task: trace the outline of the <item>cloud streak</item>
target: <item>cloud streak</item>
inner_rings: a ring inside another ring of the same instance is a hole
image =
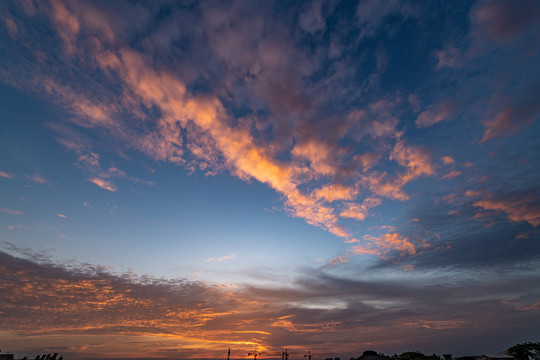
[[[31,336],[35,339],[44,339],[55,334],[71,339],[98,339],[101,333],[109,335],[100,349],[86,348],[84,356],[114,354],[121,350],[124,356],[134,356],[148,346],[147,341],[168,345],[164,348],[153,345],[146,356],[161,356],[177,351],[186,358],[194,357],[202,347],[208,356],[219,357],[229,346],[237,356],[252,350],[253,346],[269,351],[279,350],[283,344],[299,351],[333,349],[338,345],[342,353],[353,354],[358,351],[358,346],[374,344],[386,352],[409,343],[415,345],[415,337],[425,333],[425,329],[444,330],[448,336],[464,339],[472,334],[477,335],[516,314],[536,318],[540,316],[537,304],[540,294],[524,292],[522,286],[538,280],[532,271],[516,283],[517,268],[504,275],[491,276],[473,290],[466,285],[471,280],[467,277],[439,286],[441,278],[424,279],[421,285],[412,278],[405,279],[374,273],[365,278],[352,280],[317,272],[298,278],[291,288],[270,288],[247,286],[235,289],[183,280],[165,279],[129,274],[113,274],[100,267],[76,264],[65,266],[27,260],[0,253],[4,278],[0,287],[2,310],[0,316],[5,330],[16,332],[18,337]],[[415,251],[404,239],[392,233],[385,236],[387,243],[398,241],[406,252]],[[508,327],[520,329],[507,322],[505,331],[490,334],[501,339],[507,336]],[[80,356],[82,350],[73,348],[63,352],[75,358]],[[494,318],[484,315],[497,310],[501,316]],[[385,331],[385,346],[380,340]]]

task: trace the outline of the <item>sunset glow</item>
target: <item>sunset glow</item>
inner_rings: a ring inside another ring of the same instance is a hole
[[[495,354],[519,342],[540,341],[540,1],[527,0],[425,1],[389,0],[329,1],[117,1],[26,0],[0,2],[0,350],[22,357],[57,352],[67,360],[126,358],[225,359],[230,348],[232,359],[279,358],[287,348],[293,359],[360,356],[367,349],[391,354],[414,350],[458,355]]]

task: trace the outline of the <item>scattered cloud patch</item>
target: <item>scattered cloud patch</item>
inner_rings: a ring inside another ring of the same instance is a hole
[[[224,256],[216,258],[208,258],[204,261],[207,262],[220,262],[229,260],[233,260],[236,258],[236,254],[235,253],[231,253],[231,254]]]

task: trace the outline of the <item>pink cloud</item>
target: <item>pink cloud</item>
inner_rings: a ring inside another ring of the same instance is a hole
[[[13,19],[9,17],[5,17],[3,18],[5,26],[7,29],[11,37],[14,38],[16,37],[19,31],[17,25]]]
[[[216,258],[208,258],[204,261],[207,262],[220,262],[230,260],[232,260],[236,258],[236,254],[235,253],[231,253],[231,254],[224,256]]]
[[[540,103],[537,101],[540,94],[540,88],[537,87],[523,91],[515,96],[511,104],[508,104],[509,99],[494,115],[483,120],[483,124],[486,128],[483,136],[480,142],[484,142],[490,139],[514,134],[523,127],[535,120],[540,116]]]
[[[446,174],[441,178],[445,179],[449,179],[457,177],[461,175],[462,173],[459,171],[452,171]]]
[[[515,2],[508,0],[500,1],[484,1],[480,2],[481,6],[476,9],[473,13],[473,17],[484,30],[491,39],[504,44],[524,33],[524,32],[537,26],[540,20],[540,6],[538,2],[534,0],[522,0],[517,7]]]
[[[6,178],[10,178],[13,177],[9,174],[5,172],[0,171],[0,177]]]
[[[24,213],[23,211],[10,209],[8,208],[0,208],[0,212],[9,213],[7,214],[16,215],[23,215]]]
[[[52,12],[52,17],[57,27],[59,36],[60,36],[64,43],[65,49],[67,53],[72,54],[76,52],[75,42],[77,37],[79,33],[80,27],[79,20],[67,9],[65,4],[59,0],[55,0],[51,2]]]
[[[46,179],[41,175],[36,174],[36,175],[31,176],[27,177],[32,181],[39,184],[46,184],[48,183]]]
[[[432,126],[449,118],[453,115],[455,111],[455,107],[452,103],[447,101],[439,105],[436,109],[432,110],[427,110],[419,114],[415,122],[419,128]]]

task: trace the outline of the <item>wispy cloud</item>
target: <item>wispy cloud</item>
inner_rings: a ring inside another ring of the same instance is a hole
[[[17,210],[6,208],[0,208],[0,211],[6,213],[13,215],[23,215],[24,213],[23,211]]]
[[[116,186],[107,180],[95,177],[88,179],[88,180],[101,188],[109,191],[114,192],[117,190]]]
[[[34,175],[26,177],[33,182],[34,182],[38,184],[48,184],[48,182],[42,175],[36,174]]]
[[[231,254],[224,256],[216,258],[208,258],[204,261],[207,262],[220,262],[230,260],[232,260],[236,258],[236,254],[235,253],[231,253]]]

